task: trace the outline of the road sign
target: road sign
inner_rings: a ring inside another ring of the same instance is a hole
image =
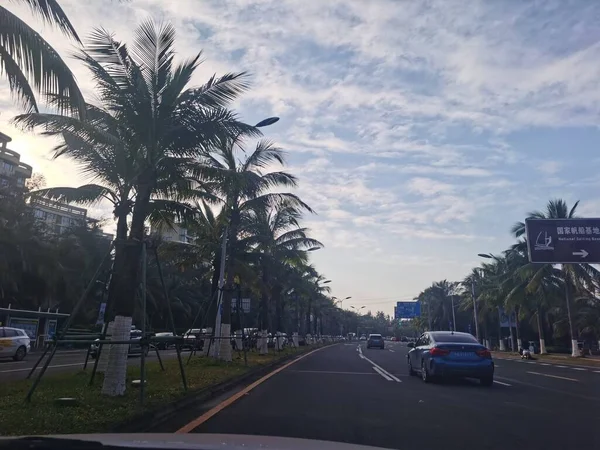
[[[395,319],[411,319],[420,316],[420,302],[416,301],[411,301],[407,302],[397,302],[395,310]]]
[[[534,263],[548,263],[552,264],[565,263],[600,263],[600,218],[582,218],[580,219],[529,219],[525,220],[528,245],[529,260]]]

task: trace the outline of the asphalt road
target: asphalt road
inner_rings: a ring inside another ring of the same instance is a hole
[[[406,368],[407,347],[402,343],[389,342],[386,350],[359,348],[357,343],[340,344],[320,350],[298,361],[267,380],[195,428],[192,432],[205,433],[250,434],[318,439],[409,450],[416,449],[544,449],[600,448],[600,435],[593,426],[600,418],[600,370],[582,367],[568,367],[543,363],[496,359],[496,383],[490,388],[471,380],[426,384],[417,377],[408,376]],[[193,416],[200,416],[223,401],[224,397],[209,404],[195,408]],[[180,423],[170,423],[173,431],[189,422],[192,415],[189,411],[181,416]]]
[[[75,350],[58,350],[51,362],[51,365],[48,367],[47,374],[78,371],[83,368],[87,351]],[[35,364],[41,353],[29,353],[23,361],[15,362],[10,359],[0,359],[0,383],[11,380],[24,379]],[[161,351],[161,357],[164,360],[176,357],[176,352],[172,349],[167,351]],[[129,364],[139,364],[139,357],[135,356],[131,356],[127,359]],[[156,360],[156,355],[154,351],[151,351],[148,356],[149,361]],[[88,369],[91,370],[95,361],[91,357],[88,362]],[[38,370],[42,368],[44,361],[38,366]]]

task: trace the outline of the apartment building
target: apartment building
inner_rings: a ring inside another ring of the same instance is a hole
[[[12,150],[7,147],[8,143],[12,141],[10,137],[0,132],[0,190],[4,191],[7,190],[14,193],[22,192],[25,187],[26,180],[32,177],[32,167],[20,161],[20,154]]]
[[[62,234],[70,228],[78,226],[82,226],[86,224],[88,220],[87,215],[87,209],[74,206],[40,197],[32,197],[30,201],[30,206],[33,210],[35,219],[43,223],[47,232],[53,234]]]
[[[168,242],[177,242],[189,244],[194,243],[195,237],[188,232],[187,228],[186,228],[180,224],[173,224],[173,227],[164,226],[153,229],[152,233],[159,236],[163,241]]]

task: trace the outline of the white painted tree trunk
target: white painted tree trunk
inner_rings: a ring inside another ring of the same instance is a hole
[[[262,330],[259,342],[259,355],[264,355],[268,354],[268,331],[266,330]]]
[[[283,339],[282,334],[281,332],[277,332],[276,335],[276,349],[279,351],[283,349]]]
[[[203,356],[208,356],[209,347],[210,343],[210,338],[212,334],[213,330],[212,328],[207,328],[203,338],[203,343],[202,352]]]
[[[517,350],[523,348],[522,341],[520,338],[518,339],[517,340]]]
[[[491,349],[490,342],[488,339],[484,339],[484,346],[489,349],[490,347]]]
[[[231,331],[231,324],[221,324],[221,338],[217,344],[221,347],[219,347],[219,360],[230,362],[232,361]]]
[[[294,332],[292,336],[292,342],[294,347],[297,348],[299,347],[299,340],[298,333],[296,332]],[[600,342],[599,340],[599,344],[600,346]]]
[[[501,351],[506,351],[506,349],[505,342],[503,338],[500,338],[499,344],[500,350]]]
[[[110,351],[110,345],[105,344],[107,345],[103,345],[100,360],[99,359],[97,371],[101,373],[105,373],[108,364],[108,360]],[[114,327],[114,321],[110,321],[107,328],[106,338],[110,338],[112,335]]]
[[[540,347],[540,354],[547,354],[547,352],[545,344],[545,339],[541,338],[539,339]]]
[[[572,356],[574,357],[581,356],[580,353],[578,346],[578,341],[576,340],[571,340],[572,348]]]
[[[238,351],[242,351],[243,349],[242,335],[242,331],[241,330],[237,330],[236,332],[235,330],[235,336],[236,348]]]
[[[126,386],[127,359],[129,346],[126,344],[110,345],[109,358],[101,393],[110,396],[121,396],[125,394]],[[114,325],[111,340],[116,341],[122,341],[129,340],[131,331],[132,317],[116,316],[114,321]]]

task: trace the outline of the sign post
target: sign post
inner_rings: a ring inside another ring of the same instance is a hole
[[[535,263],[560,264],[579,263],[600,263],[600,218],[583,218],[579,219],[529,219],[525,220],[529,258],[530,262]]]

